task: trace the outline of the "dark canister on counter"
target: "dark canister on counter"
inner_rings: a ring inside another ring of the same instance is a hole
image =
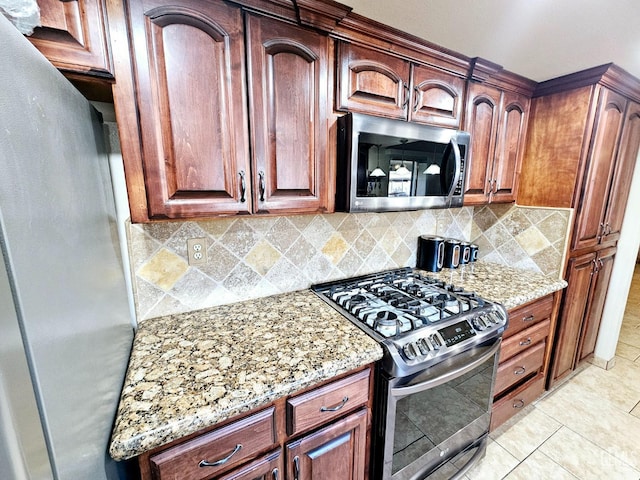
[[[416,266],[421,269],[432,272],[438,272],[443,268],[445,252],[445,239],[437,236],[420,236],[418,239],[418,246]]]
[[[461,242],[457,240],[453,239],[445,239],[444,265],[442,265],[446,268],[457,268],[460,262]]]
[[[474,244],[470,244],[470,262],[476,262],[478,258],[479,249],[478,245]]]
[[[460,260],[459,264],[468,264],[471,260],[471,244],[467,242],[461,242],[461,247]]]

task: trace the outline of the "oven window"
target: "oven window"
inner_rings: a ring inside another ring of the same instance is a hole
[[[492,397],[493,376],[495,357],[466,374],[439,386],[400,398],[397,402],[395,425],[392,470],[394,474],[406,466],[416,461],[428,452],[434,450],[438,452],[435,458],[441,457],[446,458],[458,452],[449,452],[448,449],[464,448],[482,435],[488,430]]]

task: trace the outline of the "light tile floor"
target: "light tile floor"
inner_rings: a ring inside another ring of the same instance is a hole
[[[617,348],[615,366],[608,371],[589,364],[568,381],[546,395],[492,433],[486,456],[465,478],[473,480],[536,480],[559,479],[586,480],[621,479],[640,480],[640,266],[636,266]]]

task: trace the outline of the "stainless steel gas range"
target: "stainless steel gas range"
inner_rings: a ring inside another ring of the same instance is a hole
[[[502,306],[408,268],[403,268],[354,278],[314,285],[312,290],[381,344],[385,353],[377,371],[373,427],[372,475],[376,479],[459,478],[480,459],[485,452],[489,426],[494,383],[502,334],[506,328],[508,315]]]

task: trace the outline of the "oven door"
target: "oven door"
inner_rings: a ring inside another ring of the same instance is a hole
[[[384,451],[381,477],[385,479],[412,480],[426,478],[441,467],[449,472],[446,478],[455,477],[455,471],[460,475],[478,461],[483,455],[489,428],[495,377],[501,341],[499,337],[465,351],[410,377],[382,379],[381,386],[385,391],[387,409],[381,409],[378,434],[384,437],[383,449],[379,444],[376,449],[376,457]],[[471,460],[463,461],[471,455]]]

